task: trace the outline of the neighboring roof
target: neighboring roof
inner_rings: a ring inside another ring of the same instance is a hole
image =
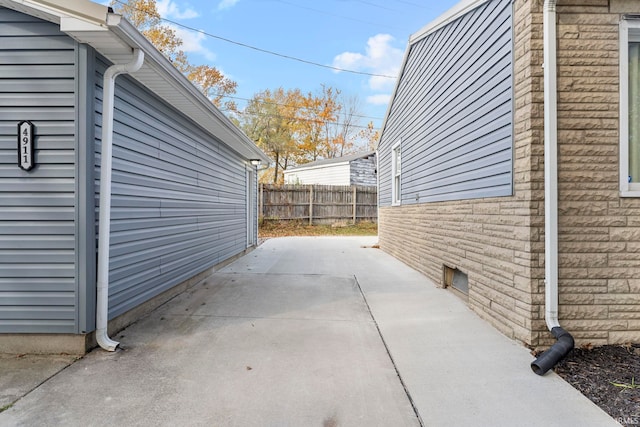
[[[88,44],[113,63],[126,63],[131,61],[133,49],[140,49],[145,53],[144,63],[140,70],[131,74],[133,78],[196,122],[246,159],[259,159],[266,164],[270,162],[269,157],[261,150],[239,129],[161,53],[131,24],[120,15],[113,13],[111,8],[86,0],[0,0],[0,5],[47,21],[59,24],[61,30],[79,42]]]
[[[412,45],[426,37],[430,34],[454,21],[490,0],[461,0],[461,1],[434,20],[418,31],[410,36],[405,52],[402,65],[400,71],[396,80],[396,84],[389,102],[381,128],[380,135],[376,144],[377,148],[384,132],[389,115],[402,77],[408,60],[408,56]]]
[[[350,162],[357,159],[366,158],[375,154],[375,151],[371,151],[367,152],[363,152],[336,158],[326,159],[319,160],[301,165],[297,167],[285,170],[285,173],[289,172],[293,172],[317,167],[321,167],[331,165],[336,165]]]

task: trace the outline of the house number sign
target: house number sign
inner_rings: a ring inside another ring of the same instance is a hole
[[[34,127],[32,123],[28,121],[21,121],[18,125],[18,163],[21,169],[28,171],[32,169],[35,165],[34,158]]]

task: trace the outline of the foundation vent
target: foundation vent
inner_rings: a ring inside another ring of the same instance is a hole
[[[469,293],[468,278],[467,274],[463,272],[457,268],[453,268],[445,265],[443,267],[443,283],[444,287],[451,287],[456,290],[466,295]]]

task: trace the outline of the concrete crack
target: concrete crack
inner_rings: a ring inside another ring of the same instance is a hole
[[[423,421],[408,389],[399,371],[395,361],[391,353],[382,333],[378,324],[372,312],[371,308],[359,282],[356,276],[354,275],[354,279],[357,285],[361,295],[364,301],[371,318],[378,332],[380,338],[384,346],[388,356],[393,366],[397,376],[412,407],[418,421],[421,427],[424,427],[425,425]]]

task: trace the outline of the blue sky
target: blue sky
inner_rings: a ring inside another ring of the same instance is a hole
[[[156,0],[162,17],[210,34],[262,49],[320,64],[367,73],[396,76],[401,65],[408,38],[458,2],[454,0],[328,0],[321,2],[300,0]],[[389,98],[395,84],[395,79],[368,76],[336,71],[260,52],[178,27],[178,33],[185,43],[183,47],[192,63],[213,65],[238,83],[237,98],[250,98],[259,91],[281,87],[288,89],[298,88],[305,92],[318,92],[323,84],[341,90],[345,96],[358,98],[361,114],[372,118],[362,118],[359,123],[364,126],[370,119],[379,127],[386,111]],[[246,101],[237,100],[240,109]]]

